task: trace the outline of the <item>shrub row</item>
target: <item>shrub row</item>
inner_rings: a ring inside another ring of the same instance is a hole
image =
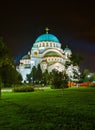
[[[15,92],[33,92],[34,90],[34,88],[30,86],[22,86],[18,87],[14,87],[13,90]]]
[[[95,87],[95,81],[94,83],[92,82],[88,85],[91,87]]]

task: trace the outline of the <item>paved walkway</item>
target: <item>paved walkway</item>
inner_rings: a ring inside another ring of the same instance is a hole
[[[12,92],[12,89],[2,89],[1,92]]]

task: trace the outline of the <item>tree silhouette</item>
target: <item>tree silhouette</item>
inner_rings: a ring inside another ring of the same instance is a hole
[[[6,45],[6,44],[3,39],[4,38],[0,37],[0,99],[1,97],[1,89],[2,85],[10,87],[8,86],[10,86],[14,84],[19,83],[17,82],[21,80],[21,75],[17,72],[15,67],[14,64],[13,60],[10,56],[9,50],[7,46]]]
[[[79,67],[81,60],[82,62],[83,58],[80,54],[76,53],[78,54],[72,54],[70,58],[71,62],[71,64],[76,65],[78,65]]]

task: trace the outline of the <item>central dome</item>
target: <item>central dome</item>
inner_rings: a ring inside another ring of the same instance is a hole
[[[48,34],[43,34],[38,37],[35,42],[39,42],[46,41],[58,42],[59,44],[59,41],[57,37],[52,34],[50,34],[46,33]]]

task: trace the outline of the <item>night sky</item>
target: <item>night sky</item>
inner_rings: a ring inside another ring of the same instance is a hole
[[[27,2],[8,1],[10,0],[6,1],[2,0],[4,1],[0,1],[0,36],[2,36],[6,42],[11,52],[12,57],[16,60],[20,58],[25,54],[26,54],[28,50],[30,50],[37,37],[42,34],[45,33],[45,27],[46,27],[50,28],[49,33],[54,34],[59,39],[62,44],[62,48],[64,49],[67,44],[70,49],[71,49],[73,53],[80,53],[84,59],[81,64],[81,68],[85,69],[89,69],[91,72],[95,71],[95,2],[87,1],[82,2],[74,1],[63,0],[62,2],[57,1],[35,1],[35,2],[31,0],[31,2],[25,1]]]

